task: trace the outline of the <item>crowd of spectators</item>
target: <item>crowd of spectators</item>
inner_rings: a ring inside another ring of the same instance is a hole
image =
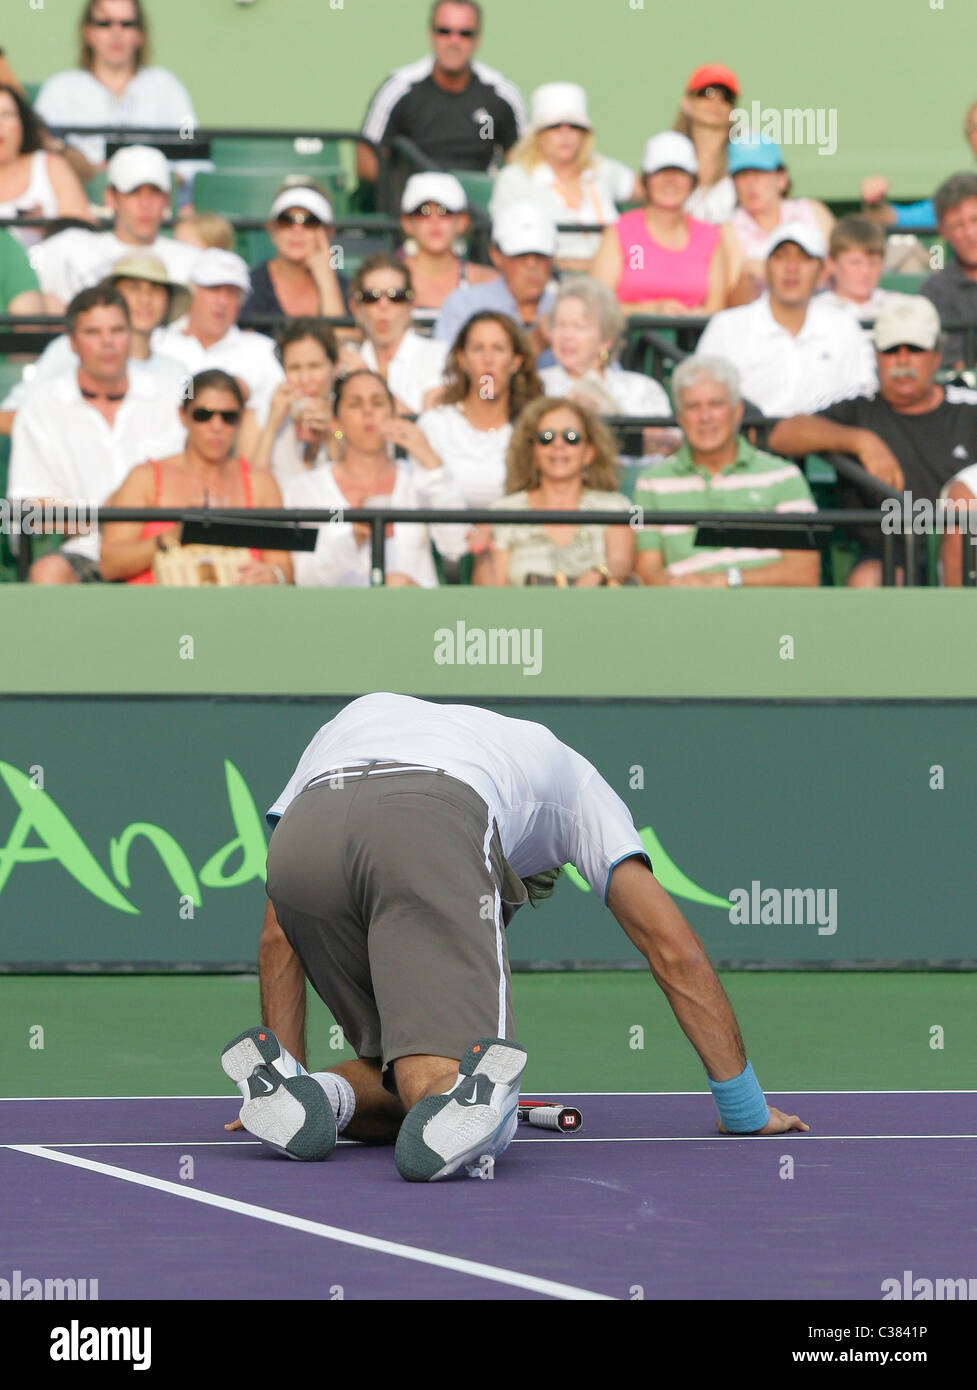
[[[139,0],[88,0],[80,16],[78,67],[48,76],[31,102],[7,61],[0,70],[0,309],[11,321],[63,314],[65,328],[22,371],[0,404],[0,435],[10,436],[6,496],[13,501],[83,502],[139,508],[295,508],[333,511],[304,550],[207,549],[184,543],[179,522],[115,522],[47,549],[30,566],[30,582],[366,585],[373,581],[369,526],[342,520],[350,507],[499,509],[497,524],[399,522],[386,526],[385,583],[429,587],[448,579],[485,585],[814,586],[822,576],[818,552],[785,546],[696,545],[696,527],[655,516],[670,512],[812,513],[818,506],[801,465],[808,454],[844,454],[857,466],[838,480],[839,505],[876,509],[885,489],[966,506],[977,500],[977,403],[965,330],[977,327],[977,172],[950,173],[927,201],[893,205],[883,175],[863,180],[860,209],[836,218],[823,202],[794,192],[782,147],[762,131],[733,136],[741,81],[726,65],[707,64],[689,75],[671,129],[647,132],[638,169],[600,152],[589,92],[573,81],[547,81],[523,100],[515,82],[477,59],[484,10],[468,0],[440,0],[429,10],[429,53],[383,79],[369,103],[355,160],[362,189],[391,171],[400,235],[347,268],[331,190],[312,173],[283,173],[277,192],[261,196],[262,242],[192,201],[204,160],[181,157],[178,132],[195,118],[190,95],[176,75],[151,63],[148,7]],[[932,229],[951,253],[905,293],[883,287],[889,227]],[[620,365],[628,333],[648,315],[696,342],[661,379]],[[852,534],[849,584],[863,587],[883,582],[879,525]],[[525,524],[509,517],[529,511],[620,512],[632,524]],[[100,126],[173,130],[169,146],[112,141]],[[939,562],[944,583],[961,583],[963,550],[948,537]],[[478,230],[472,178],[486,184],[484,242]],[[977,153],[977,102],[965,113],[965,138]]]

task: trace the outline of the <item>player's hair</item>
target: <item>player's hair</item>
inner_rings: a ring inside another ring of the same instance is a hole
[[[332,327],[313,318],[297,318],[289,321],[284,329],[277,335],[275,353],[280,363],[284,363],[284,354],[287,347],[294,343],[312,339],[319,343],[331,363],[335,365],[338,360],[338,350],[336,337]]]
[[[556,883],[562,872],[562,867],[554,867],[521,880],[527,890],[528,900],[531,906],[536,907],[540,901],[550,897],[555,889]]]
[[[94,11],[100,0],[87,0],[79,22],[79,55],[77,67],[90,72],[93,64],[93,51],[86,41],[84,34],[84,27],[91,23],[94,17]],[[137,71],[150,63],[150,39],[147,16],[141,0],[130,0],[139,29],[143,35],[143,42],[135,54],[135,65]]]
[[[101,282],[78,292],[67,305],[65,316],[66,331],[69,336],[74,333],[79,317],[97,307],[115,307],[120,309],[124,315],[127,325],[131,324],[127,301],[115,285],[108,282]]]
[[[829,256],[835,257],[847,250],[862,250],[870,254],[884,255],[886,240],[884,228],[869,218],[857,215],[849,215],[840,219],[833,227],[829,242]]]
[[[535,356],[526,332],[508,316],[493,310],[483,310],[473,315],[461,328],[447,356],[443,373],[444,385],[439,404],[459,404],[468,396],[473,384],[459,359],[459,354],[466,350],[469,338],[476,325],[485,322],[497,323],[508,336],[515,355],[522,358],[522,364],[509,381],[509,419],[513,422],[528,403],[542,396],[543,388],[535,367]]]
[[[577,416],[586,443],[594,447],[594,459],[583,469],[582,480],[585,488],[603,491],[617,491],[619,484],[619,470],[617,462],[615,440],[596,414],[576,401],[566,398],[545,396],[528,404],[518,418],[506,456],[506,493],[515,493],[539,486],[539,476],[534,460],[537,430],[545,417],[561,409],[568,409]]]
[[[7,84],[0,84],[0,92],[7,93],[14,102],[22,130],[20,154],[34,153],[43,147],[44,127],[39,117],[20,93],[13,87]]]

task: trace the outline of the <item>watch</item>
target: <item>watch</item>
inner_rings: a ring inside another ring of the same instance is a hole
[[[732,566],[727,569],[727,587],[734,588],[743,586],[743,577],[742,572],[739,567]]]

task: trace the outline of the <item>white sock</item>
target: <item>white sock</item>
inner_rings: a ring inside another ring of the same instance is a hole
[[[327,1070],[310,1074],[322,1087],[326,1093],[336,1117],[337,1125],[337,1132],[341,1133],[353,1117],[355,1110],[355,1094],[351,1085],[342,1075]]]

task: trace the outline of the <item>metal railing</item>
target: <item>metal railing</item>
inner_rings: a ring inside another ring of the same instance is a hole
[[[771,548],[820,550],[829,545],[836,530],[872,526],[881,532],[883,585],[895,585],[898,542],[903,542],[906,585],[914,583],[913,535],[887,534],[880,529],[880,512],[866,509],[838,509],[807,513],[668,511],[644,511],[638,502],[628,511],[533,510],[524,512],[484,508],[465,509],[372,507],[368,508],[225,508],[219,509],[106,507],[97,509],[99,526],[117,522],[174,522],[218,528],[223,522],[248,526],[263,549],[275,549],[280,541],[309,524],[364,523],[370,525],[371,585],[380,586],[385,582],[385,527],[391,523],[486,525],[536,525],[563,524],[657,528],[668,525],[694,526],[709,533],[709,544],[756,545],[759,537]],[[22,512],[28,512],[29,503],[10,503],[12,529],[19,538],[18,573],[25,580],[32,561],[32,534],[21,529]]]

